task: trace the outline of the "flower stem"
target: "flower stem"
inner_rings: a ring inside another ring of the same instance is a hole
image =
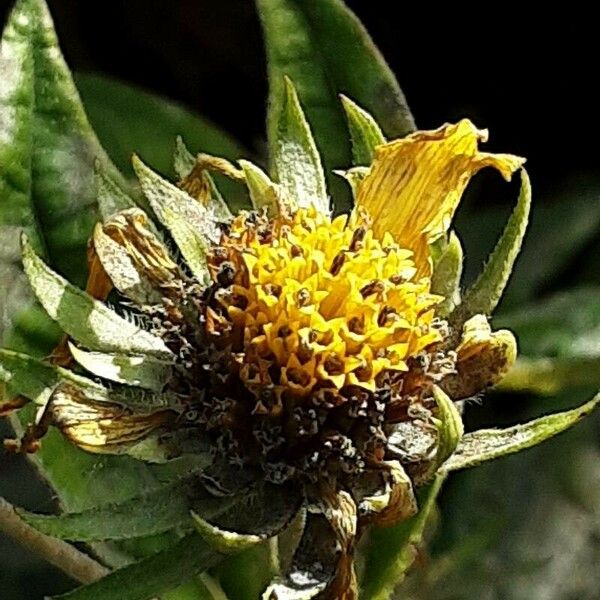
[[[53,538],[39,532],[29,525],[22,521],[15,511],[14,507],[0,496],[0,531],[15,539],[28,549],[37,554],[75,580],[82,583],[89,583],[99,579],[108,573],[108,569],[71,545],[61,540]]]

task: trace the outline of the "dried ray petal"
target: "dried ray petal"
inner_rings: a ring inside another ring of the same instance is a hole
[[[401,464],[397,461],[388,461],[382,465],[380,476],[382,480],[381,490],[377,493],[363,498],[359,504],[359,513],[370,522],[382,526],[392,525],[414,515],[417,510],[417,506],[411,481]]]
[[[463,327],[462,338],[457,348],[456,373],[448,375],[442,381],[440,386],[452,399],[457,400],[472,397],[498,382],[513,364],[517,354],[517,345],[513,334],[507,330],[492,331],[487,319],[484,315],[476,315],[467,321]]]
[[[88,242],[87,258],[88,268],[88,276],[86,284],[86,291],[89,295],[98,300],[106,300],[113,288],[113,284],[104,267],[94,245]]]
[[[265,600],[306,600],[318,597],[322,600],[357,600],[357,586],[353,563],[353,554],[357,523],[356,507],[350,495],[344,491],[336,492],[328,490],[321,499],[308,507],[305,529],[290,569],[284,578],[271,584],[263,596]]]
[[[105,394],[77,387],[69,383],[61,383],[57,387],[47,404],[36,420],[35,424],[30,427],[23,440],[24,450],[29,451],[46,432],[49,426],[55,426],[72,442],[83,449],[94,453],[125,454],[131,446],[145,439],[153,432],[172,423],[176,413],[169,408],[133,407],[107,400]]]
[[[237,169],[228,161],[222,158],[200,153],[194,160],[191,168],[182,178],[178,185],[192,197],[199,201],[213,212],[216,219],[222,222],[229,222],[233,217],[226,203],[216,187],[208,171],[212,171],[238,181],[244,181],[243,172]]]
[[[457,124],[448,124],[434,131],[421,131],[378,147],[370,172],[359,186],[356,206],[366,209],[373,219],[373,230],[378,237],[389,231],[401,246],[411,249],[414,253],[414,259],[420,274],[429,274],[431,270],[428,245],[446,232],[465,188],[473,175],[486,166],[495,167],[507,181],[523,163],[525,159],[510,155],[482,153],[478,149],[478,142],[487,140],[487,132],[476,129],[469,120],[463,119]]]
[[[95,227],[93,236],[94,246],[98,259],[112,284],[125,296],[139,305],[157,303],[160,299],[160,295],[152,288],[135,267],[126,249],[105,233],[102,226],[99,222]]]
[[[116,214],[103,225],[97,225],[94,234],[94,244],[105,268],[118,289],[133,300],[140,303],[149,303],[159,300],[161,296],[168,295],[171,290],[178,288],[178,283],[184,276],[165,246],[151,230],[149,217],[140,209],[130,209]]]

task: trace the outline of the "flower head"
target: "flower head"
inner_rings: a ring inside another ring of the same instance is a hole
[[[123,210],[96,227],[92,241],[90,291],[104,299],[113,286],[136,321],[106,314],[106,306],[90,300],[85,328],[64,317],[48,290],[62,281],[27,250],[24,264],[40,300],[77,343],[70,346],[75,361],[110,385],[82,379],[59,383],[23,443],[27,448],[53,424],[76,444],[92,452],[127,453],[164,461],[183,453],[208,453],[213,463],[202,475],[216,493],[233,496],[259,481],[273,495],[285,493],[289,512],[251,533],[273,535],[300,510],[306,511],[305,529],[288,574],[268,588],[268,598],[356,598],[356,583],[352,558],[357,537],[368,523],[390,524],[409,517],[418,510],[412,488],[429,480],[452,450],[443,440],[444,419],[461,420],[453,402],[475,396],[498,380],[515,358],[516,346],[511,332],[492,332],[484,314],[462,322],[451,319],[441,307],[445,298],[432,288],[433,243],[446,237],[455,209],[470,178],[482,167],[493,166],[508,180],[524,161],[518,157],[480,152],[477,144],[487,136],[466,120],[379,146],[356,188],[356,205],[351,214],[335,217],[306,198],[292,196],[263,175],[263,206],[232,216],[216,201],[205,169],[216,168],[239,179],[245,176],[228,164],[204,158],[176,188],[137,162],[143,188],[157,217],[170,232],[183,260],[177,260],[141,208]]]

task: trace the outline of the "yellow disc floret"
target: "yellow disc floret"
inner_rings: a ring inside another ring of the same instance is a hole
[[[358,386],[375,391],[380,373],[407,370],[406,360],[442,338],[433,324],[435,306],[441,298],[430,293],[430,279],[415,280],[416,270],[409,251],[398,246],[389,233],[375,239],[366,214],[341,215],[333,219],[312,209],[300,209],[291,214],[269,219],[250,213],[237,217],[210,260],[215,281],[219,282],[229,268],[231,280],[228,293],[216,294],[224,311],[221,317],[213,312],[215,322],[220,320],[223,334],[238,355],[242,380],[250,390],[257,391],[270,387],[302,397],[316,389]],[[223,316],[230,324],[223,327]]]

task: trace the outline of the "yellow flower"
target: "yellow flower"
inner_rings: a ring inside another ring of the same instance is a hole
[[[252,540],[277,533],[302,506],[307,512],[304,532],[288,574],[268,588],[267,598],[357,598],[353,561],[356,538],[367,524],[389,525],[413,515],[417,509],[413,488],[431,477],[455,447],[463,427],[453,401],[475,396],[498,380],[515,359],[516,343],[510,331],[492,332],[485,315],[477,315],[463,323],[446,321],[439,307],[444,298],[432,291],[432,243],[445,237],[462,194],[472,176],[484,166],[496,168],[506,180],[525,162],[519,157],[481,152],[477,146],[487,135],[466,120],[428,132],[419,132],[376,148],[374,161],[356,188],[356,205],[351,214],[334,217],[322,205],[291,194],[242,162],[242,171],[223,161],[203,156],[177,189],[136,161],[143,189],[160,221],[168,228],[185,261],[179,265],[140,209],[123,210],[95,229],[91,247],[88,292],[104,300],[113,287],[137,307],[142,328],[71,291],[67,302],[90,311],[83,326],[54,300],[69,286],[26,249],[24,266],[43,305],[79,345],[69,345],[79,365],[103,379],[152,390],[141,395],[76,379],[59,383],[34,426],[26,434],[21,447],[32,451],[50,424],[57,427],[76,444],[91,452],[122,453],[165,460],[179,454],[209,451],[213,465],[203,477],[225,495],[246,494],[244,486],[260,484],[265,504],[285,491],[286,518],[273,514],[274,523],[261,525]],[[244,211],[233,218],[224,204],[215,204],[208,167],[249,183],[254,176],[263,188],[265,210]]]

